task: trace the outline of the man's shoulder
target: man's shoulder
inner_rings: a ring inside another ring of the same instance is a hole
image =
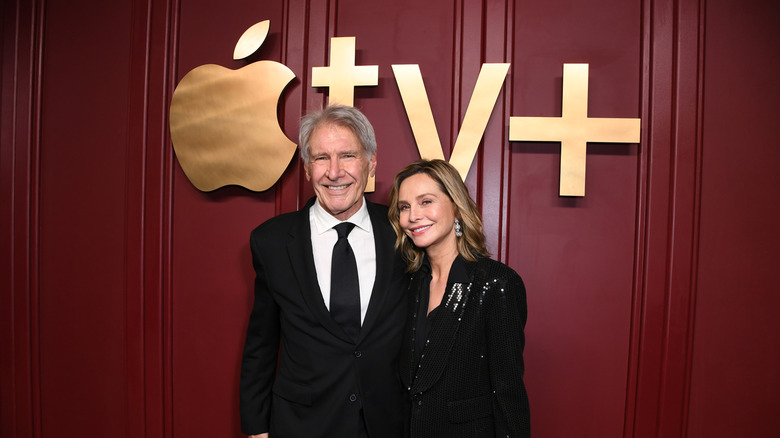
[[[375,211],[380,211],[386,213],[387,213],[388,209],[389,208],[385,205],[381,204],[372,202],[368,200],[366,200],[367,208],[371,209],[375,209]]]
[[[366,201],[367,207],[374,231],[374,233],[382,237],[379,237],[386,241],[394,241],[395,237],[395,233],[388,218],[388,208],[387,206]]]
[[[387,217],[388,213],[388,207],[382,204],[374,203],[370,201],[366,200],[367,209],[372,220],[380,220],[383,222],[389,222]]]
[[[254,238],[256,236],[271,237],[280,237],[286,235],[293,224],[297,223],[304,213],[301,209],[298,211],[284,213],[270,218],[265,221],[252,230],[251,234]]]

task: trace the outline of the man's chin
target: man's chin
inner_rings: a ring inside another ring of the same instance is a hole
[[[333,216],[336,217],[354,208],[356,210],[355,206],[359,204],[362,198],[358,197],[352,202],[352,198],[344,199],[348,196],[329,196],[324,199],[320,199],[320,205]]]

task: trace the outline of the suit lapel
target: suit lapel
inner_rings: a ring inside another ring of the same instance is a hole
[[[412,381],[410,392],[414,394],[426,391],[438,380],[447,364],[447,360],[456,338],[461,319],[468,304],[472,283],[454,283],[443,297],[438,314],[433,321],[428,338],[429,342],[424,347],[417,372]],[[418,317],[426,317],[418,314],[419,304],[414,311],[413,325]]]
[[[388,286],[393,282],[393,272],[395,265],[394,251],[393,246],[395,235],[388,223],[387,219],[375,205],[365,200],[367,204],[367,209],[371,220],[374,238],[376,257],[376,275],[366,315],[363,322],[358,340],[359,343],[369,332],[381,313],[388,291]]]
[[[331,316],[324,302],[317,278],[316,267],[315,269],[311,239],[311,231],[309,215],[309,209],[316,198],[312,198],[298,213],[294,222],[291,226],[287,249],[291,265],[298,283],[298,287],[307,306],[320,323],[324,327],[335,336],[349,342],[353,342],[340,326]]]

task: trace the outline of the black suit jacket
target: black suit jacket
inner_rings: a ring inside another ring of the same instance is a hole
[[[242,365],[240,388],[242,432],[249,434],[270,432],[271,438],[298,437],[357,437],[361,409],[371,438],[394,438],[402,436],[404,395],[396,369],[406,307],[403,280],[403,266],[393,253],[395,235],[387,220],[387,207],[366,203],[372,224],[377,258],[374,286],[359,337],[354,342],[331,317],[326,307],[317,281],[311,243],[309,209],[317,199],[312,199],[299,211],[278,216],[263,223],[251,233],[250,243],[255,271],[255,300],[248,327]]]
[[[400,361],[400,375],[409,395],[409,405],[407,409],[407,429],[412,437],[435,438],[530,437],[529,404],[523,381],[524,328],[527,315],[525,288],[521,279],[510,267],[487,258],[465,263],[471,283],[455,283],[446,291],[432,324],[418,366],[414,366],[415,330],[417,318],[426,317],[419,312],[419,294],[429,292],[419,276],[414,274],[410,278],[408,315]]]

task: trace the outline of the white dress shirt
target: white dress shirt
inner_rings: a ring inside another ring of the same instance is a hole
[[[365,317],[375,280],[376,272],[376,252],[372,224],[368,213],[365,199],[364,198],[361,207],[355,214],[345,221],[356,225],[347,238],[356,258],[359,280],[361,315],[361,324]],[[327,212],[317,201],[310,209],[311,238],[316,274],[325,305],[330,310],[331,267],[333,247],[338,239],[338,234],[333,227],[342,222]]]

